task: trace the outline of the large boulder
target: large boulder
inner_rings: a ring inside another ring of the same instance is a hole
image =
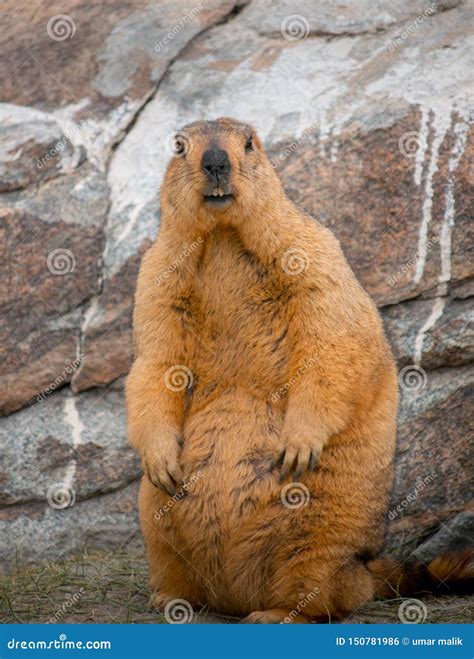
[[[175,130],[193,119],[228,115],[254,123],[291,199],[336,233],[357,276],[379,305],[399,368],[401,399],[395,487],[389,513],[389,549],[407,541],[426,555],[443,545],[445,524],[461,533],[470,497],[470,408],[472,377],[472,214],[471,41],[465,30],[471,17],[472,0],[379,0],[359,2],[290,0],[167,2],[77,4],[74,0],[17,11],[14,0],[7,0],[1,77],[5,103],[1,106],[3,146],[0,150],[0,257],[6,271],[0,283],[1,337],[0,433],[4,463],[0,469],[0,519],[5,531],[0,556],[10,559],[18,549],[25,560],[45,558],[48,542],[70,552],[83,541],[112,546],[137,531],[134,483],[140,472],[138,458],[127,444],[122,382],[132,359],[131,322],[134,289],[140,261],[159,228],[159,190]]]

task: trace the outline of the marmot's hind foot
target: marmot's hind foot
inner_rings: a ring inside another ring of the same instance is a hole
[[[243,619],[242,618],[241,623],[248,624],[290,624],[294,623],[301,624],[306,624],[311,621],[305,616],[300,614],[293,610],[283,609],[268,609],[270,610],[256,611],[251,613]]]
[[[182,598],[168,594],[162,591],[156,591],[150,596],[148,606],[149,609],[153,609],[159,612],[164,612],[169,611],[172,618],[174,610],[178,616],[181,609],[184,613],[188,610],[190,616],[193,611],[193,607],[190,602]]]

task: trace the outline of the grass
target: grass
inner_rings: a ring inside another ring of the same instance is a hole
[[[75,557],[40,566],[27,568],[16,566],[9,575],[0,577],[0,622],[5,623],[166,623],[164,617],[148,608],[147,564],[142,552],[89,553],[84,551]],[[428,597],[423,599],[427,609],[426,623],[458,623],[471,621],[473,613],[474,597]],[[362,623],[399,623],[398,611],[401,599],[370,602],[351,615],[345,622]],[[230,619],[201,609],[193,618],[196,623],[237,622],[236,618]]]

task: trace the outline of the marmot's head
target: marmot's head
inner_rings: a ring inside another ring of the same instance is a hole
[[[250,204],[262,194],[262,182],[269,176],[274,176],[273,170],[265,155],[261,142],[252,127],[230,118],[221,118],[213,121],[199,121],[189,124],[177,133],[175,141],[176,153],[169,164],[166,175],[165,182],[167,200],[175,207],[199,208],[212,214],[226,212],[245,203]]]

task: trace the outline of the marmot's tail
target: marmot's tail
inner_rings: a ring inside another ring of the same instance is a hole
[[[449,553],[441,556],[427,564],[417,561],[401,563],[391,559],[380,558],[368,562],[367,567],[376,579],[376,588],[375,597],[382,598],[393,598],[399,596],[408,596],[421,595],[430,593],[436,595],[456,594],[460,595],[474,592],[474,550],[465,550],[460,553]]]

